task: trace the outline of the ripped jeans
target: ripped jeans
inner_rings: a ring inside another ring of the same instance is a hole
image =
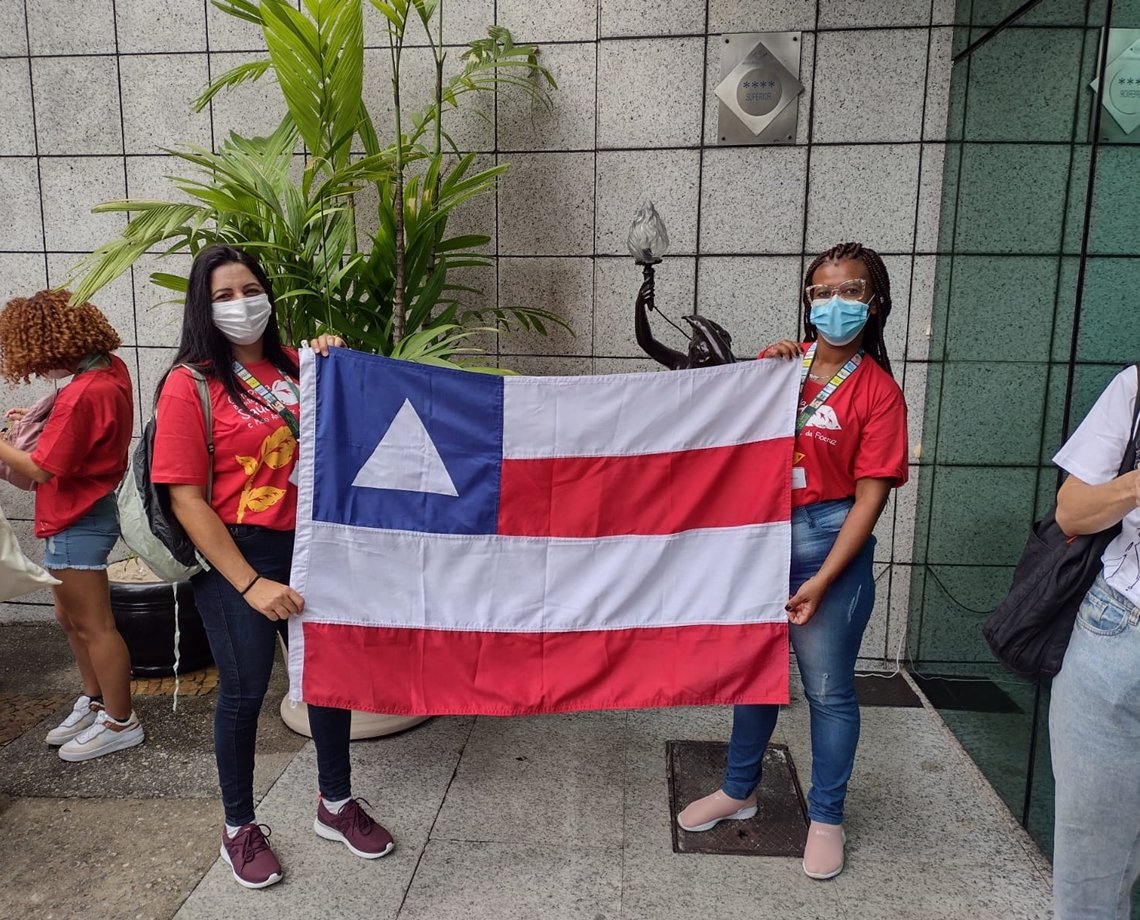
[[[862,639],[874,605],[875,588],[872,565],[875,540],[873,536],[831,586],[814,616],[803,626],[790,625],[790,636],[809,708],[812,751],[812,781],[807,803],[810,819],[829,824],[842,824],[847,785],[852,771],[860,729],[860,713],[854,685],[854,669]],[[762,758],[777,722],[779,705],[736,705],[723,788],[726,795],[738,799],[746,798],[760,782]],[[849,500],[823,502],[793,509],[790,595],[820,569],[853,503]]]

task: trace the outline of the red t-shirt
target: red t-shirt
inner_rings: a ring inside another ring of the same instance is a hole
[[[214,461],[211,505],[224,523],[253,525],[283,531],[295,529],[297,490],[290,480],[297,462],[297,442],[286,423],[276,411],[252,400],[241,409],[234,405],[219,380],[207,378],[213,416]],[[200,485],[205,490],[209,468],[204,416],[195,380],[185,368],[177,367],[167,377],[157,403],[152,479],[155,483]],[[299,419],[300,409],[295,379],[286,377],[267,360],[248,364],[247,369]]]
[[[792,506],[800,507],[818,502],[853,497],[856,480],[863,478],[889,479],[896,489],[908,479],[908,439],[905,401],[901,390],[892,377],[869,356],[864,356],[858,368],[837,388],[796,437],[793,470]],[[815,382],[808,378],[800,399],[809,403],[827,384]],[[805,352],[811,343],[802,343]]]
[[[121,480],[128,466],[128,453],[133,426],[133,401],[132,386],[126,364],[112,354],[110,368],[94,368],[78,374],[58,393],[48,419],[31,454],[31,460],[54,477],[36,487],[34,531],[38,537],[53,536],[68,528],[89,512],[96,502],[114,490]]]

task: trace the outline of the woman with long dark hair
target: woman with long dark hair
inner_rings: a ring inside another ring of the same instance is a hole
[[[888,273],[877,253],[857,243],[845,243],[824,252],[807,268],[802,297],[806,342],[779,341],[761,353],[762,358],[801,359],[803,369],[792,484],[792,548],[788,609],[790,635],[810,712],[813,781],[808,797],[811,824],[803,860],[804,873],[817,880],[839,875],[844,863],[843,808],[859,735],[860,719],[854,684],[854,667],[863,635],[874,605],[873,529],[892,490],[907,480],[907,429],[904,397],[892,377],[882,332],[892,306]],[[780,710],[777,705],[737,705],[734,714],[727,769],[721,789],[690,804],[676,818],[685,831],[707,831],[723,820],[747,820],[757,813],[755,789],[761,779],[761,762]]]
[[[192,579],[195,597],[220,675],[214,727],[215,748],[225,815],[221,853],[240,885],[260,889],[281,880],[282,868],[268,843],[268,829],[256,823],[253,804],[254,749],[258,716],[267,689],[279,635],[286,637],[288,617],[301,614],[305,600],[288,586],[298,495],[293,479],[297,458],[299,402],[297,352],[281,345],[269,279],[255,259],[237,248],[216,245],[198,254],[191,269],[179,350],[157,396],[153,481],[168,484],[173,512],[209,567]],[[310,705],[308,715],[317,754],[319,795],[314,831],[322,837],[344,843],[355,855],[370,859],[385,855],[395,846],[389,833],[371,818],[351,793],[349,754],[350,711]],[[204,414],[194,379],[184,365],[191,365],[206,375],[212,411],[213,455],[208,453]],[[344,343],[336,336],[322,336],[309,344],[320,355]],[[210,502],[205,498],[207,482],[212,483]]]

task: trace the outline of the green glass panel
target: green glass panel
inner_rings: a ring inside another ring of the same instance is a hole
[[[1102,258],[1089,257],[1086,262],[1077,355],[1079,360],[1128,364],[1135,360],[1140,351],[1140,259]],[[1140,244],[1140,239],[1134,239],[1133,246]],[[1139,227],[1140,218],[1136,218]]]
[[[1058,262],[1055,257],[1012,257],[958,256],[944,262],[952,266],[948,326],[947,358],[1001,362],[1008,361],[1047,361],[1053,324],[1053,304],[1057,283]]]
[[[1012,579],[1013,567],[932,565],[927,567],[923,600],[925,612],[921,651],[922,659],[934,661],[957,661],[991,663],[994,659],[980,632],[980,626],[1008,591]]]
[[[989,565],[1014,565],[1021,553],[1033,512],[1037,485],[1037,468],[938,467],[933,482],[930,518],[929,552],[926,561],[931,564]]]
[[[971,55],[969,66],[969,87],[964,138],[973,141],[1069,141],[1072,135],[1074,112],[1078,93],[1083,91],[1080,80],[1084,29],[1033,28],[1007,28]]]
[[[1070,150],[1066,145],[966,144],[964,148],[956,218],[955,249],[960,252],[1025,253],[1057,254],[1061,241],[1061,217],[1064,205]]]
[[[1136,254],[1140,247],[1140,145],[1102,146],[1098,151],[1089,236],[1089,252],[1097,254]]]
[[[937,463],[987,465],[1036,464],[1038,460],[1041,424],[1048,373],[1046,364],[998,364],[987,362],[947,362],[943,378],[937,449]]]

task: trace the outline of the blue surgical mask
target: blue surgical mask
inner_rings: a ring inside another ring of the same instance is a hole
[[[816,302],[811,305],[810,322],[827,342],[836,346],[843,346],[852,342],[860,333],[866,324],[869,313],[869,304],[861,301],[844,299],[837,294],[829,300]]]

